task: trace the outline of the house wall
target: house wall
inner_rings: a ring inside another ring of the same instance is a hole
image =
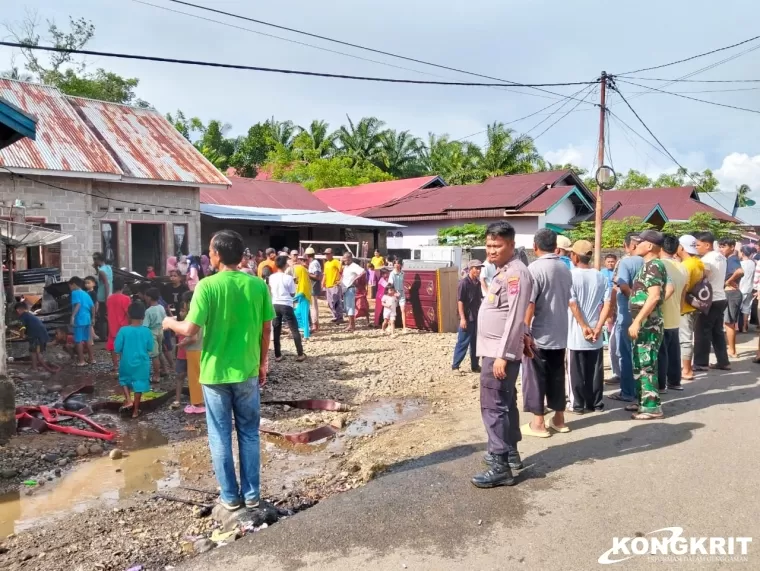
[[[560,224],[565,224],[576,215],[574,204],[570,198],[565,198],[546,215],[540,217],[540,227],[544,227],[547,223],[562,225]]]
[[[107,221],[116,223],[118,243],[116,265],[143,273],[145,268],[131,268],[130,243],[131,224],[142,222],[164,224],[163,248],[162,257],[173,251],[173,224],[186,224],[189,253],[200,253],[201,244],[200,239],[199,189],[194,187],[99,182],[86,179],[63,177],[40,177],[44,182],[72,190],[60,190],[35,181],[0,174],[0,215],[7,216],[14,201],[19,198],[26,206],[26,218],[41,218],[45,223],[60,224],[62,232],[73,236],[60,244],[62,278],[67,279],[75,275],[84,276],[92,273],[92,253],[102,250],[100,223]],[[119,198],[140,203],[161,205],[164,209],[117,202]],[[20,254],[17,269],[26,269],[26,259]],[[109,212],[112,207],[121,211]]]
[[[438,221],[412,222],[402,222],[406,227],[394,231],[394,235],[398,232],[403,233],[400,242],[396,239],[390,243],[392,249],[412,249],[431,244],[437,237],[438,229],[470,223],[479,224],[488,224],[498,220],[493,218],[485,218],[483,219],[469,219]],[[534,234],[539,229],[537,216],[528,216],[524,217],[504,217],[515,228],[516,234],[516,246],[532,247]]]

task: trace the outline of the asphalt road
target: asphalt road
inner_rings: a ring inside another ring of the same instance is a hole
[[[546,439],[525,439],[520,446],[526,465],[515,487],[478,491],[468,480],[479,469],[485,443],[477,409],[452,421],[461,425],[461,440],[446,450],[397,466],[360,489],[340,494],[293,518],[188,562],[182,569],[204,571],[266,569],[270,571],[299,569],[446,570],[546,569],[581,570],[604,567],[597,560],[613,546],[613,537],[633,537],[668,527],[681,527],[684,537],[755,537],[744,560],[665,560],[639,555],[611,567],[625,569],[760,569],[760,440],[758,424],[759,366],[750,363],[756,340],[740,345],[744,358],[733,363],[733,371],[705,373],[682,392],[665,395],[666,420],[637,423],[612,400],[607,411],[570,419],[571,433]]]

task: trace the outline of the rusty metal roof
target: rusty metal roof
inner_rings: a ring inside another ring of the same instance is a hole
[[[97,132],[101,141],[114,156],[127,177],[154,181],[228,186],[229,182],[214,166],[157,111],[82,98],[67,97],[68,101],[76,108],[87,124]]]
[[[21,170],[54,171],[49,174],[66,174],[125,181],[220,187],[229,186],[229,181],[210,163],[157,111],[112,103],[66,96],[54,87],[0,78],[0,96],[38,119],[36,141],[25,140],[0,151],[0,165]]]
[[[26,112],[37,118],[36,141],[26,139],[0,151],[0,165],[26,169],[95,173],[114,175],[121,175],[122,171],[119,166],[57,89],[41,85],[5,79],[0,79],[0,96]]]
[[[330,211],[331,209],[315,195],[299,184],[267,180],[260,180],[235,176],[228,176],[232,186],[228,189],[214,189],[202,190],[200,196],[201,203],[232,206],[281,209],[295,209],[315,211]]]

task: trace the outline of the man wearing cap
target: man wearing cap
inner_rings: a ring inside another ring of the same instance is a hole
[[[321,293],[322,279],[322,268],[320,263],[315,256],[315,251],[313,247],[308,247],[304,252],[308,266],[308,272],[312,287],[311,306],[311,314],[312,330],[316,333],[319,329],[319,308],[318,297]]]
[[[530,327],[535,346],[533,363],[537,385],[537,399],[526,406],[537,406],[530,411],[534,416],[532,421],[522,426],[521,431],[523,435],[545,438],[551,435],[545,424],[546,405],[555,412],[549,427],[556,432],[565,433],[570,431],[564,420],[566,405],[565,361],[568,331],[568,310],[572,285],[572,273],[555,252],[557,248],[557,233],[547,228],[542,228],[534,235],[534,251],[537,259],[528,266],[532,279],[532,296],[525,317],[525,324]]]
[[[572,245],[571,258],[575,267],[571,270],[572,284],[569,306],[568,349],[568,394],[572,413],[579,414],[603,410],[603,338],[602,331],[610,311],[611,301],[611,289],[608,284],[608,279],[599,271],[590,267],[593,254],[593,245],[587,240],[578,240]]]
[[[658,369],[658,355],[664,332],[662,308],[667,281],[667,271],[659,256],[664,240],[663,234],[654,230],[646,230],[639,235],[639,242],[635,251],[645,262],[634,278],[630,294],[630,311],[633,319],[628,331],[629,336],[633,343],[633,370],[637,385],[638,402],[626,406],[625,410],[633,412],[632,419],[637,420],[649,420],[663,418],[659,392]]]
[[[343,256],[342,260],[343,266],[340,284],[342,288],[345,312],[349,319],[349,323],[345,331],[352,332],[355,330],[355,323],[357,310],[356,305],[356,281],[365,273],[363,268],[353,260],[352,252],[346,252]]]
[[[333,252],[331,248],[327,248],[324,253],[325,255],[325,261],[323,269],[322,286],[326,293],[326,298],[328,306],[333,316],[333,322],[339,324],[343,323],[342,295],[340,284],[340,279],[342,268],[341,262],[333,257]]]
[[[478,313],[477,338],[477,355],[481,357],[480,398],[482,419],[488,436],[487,451],[484,460],[488,469],[472,478],[471,483],[478,488],[489,488],[516,483],[511,472],[523,467],[517,448],[518,443],[521,439],[516,393],[516,382],[523,354],[531,355],[524,323],[525,313],[532,294],[532,284],[530,272],[515,254],[515,230],[507,221],[499,221],[489,225],[486,231],[486,256],[497,268],[497,272]]]
[[[277,256],[276,252],[274,248],[267,248],[265,253],[266,257],[258,266],[257,271],[257,275],[261,278],[266,280],[270,274],[276,272],[275,260]],[[268,270],[265,276],[264,274],[266,269]]]
[[[634,278],[643,265],[645,261],[635,253],[639,240],[638,234],[631,232],[626,235],[624,242],[626,256],[619,261],[612,280],[616,289],[615,294],[617,305],[617,317],[615,325],[616,344],[620,366],[620,392],[607,396],[613,400],[632,402],[637,401],[636,390],[636,385],[633,374],[632,344],[628,334],[628,330],[632,322],[632,318],[629,307],[629,298]]]
[[[477,356],[477,328],[478,314],[483,297],[479,277],[481,272],[482,264],[479,260],[471,260],[468,264],[468,275],[459,281],[457,296],[457,305],[460,321],[457,340],[453,357],[452,370],[458,371],[469,349],[472,372],[480,373],[479,360]]]
[[[683,299],[681,305],[681,317],[679,323],[679,340],[681,355],[681,363],[682,367],[681,376],[682,381],[691,381],[695,378],[692,366],[692,360],[694,352],[694,338],[695,326],[698,313],[697,309]],[[683,235],[679,239],[678,257],[681,261],[682,268],[687,276],[684,292],[689,293],[703,279],[705,270],[704,264],[698,255],[696,238],[691,235]]]
[[[561,261],[566,265],[568,269],[572,269],[574,267],[572,261],[569,256],[570,251],[572,246],[572,243],[570,239],[563,235],[557,235],[557,244],[556,253]]]

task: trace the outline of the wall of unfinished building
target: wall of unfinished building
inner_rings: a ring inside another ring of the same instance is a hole
[[[110,182],[68,177],[33,177],[37,180],[0,175],[0,216],[9,216],[11,207],[18,198],[25,206],[25,218],[31,223],[59,224],[61,232],[73,236],[60,244],[60,266],[63,279],[92,274],[92,253],[102,249],[101,225],[110,222],[116,231],[116,266],[144,272],[144,268],[132,268],[130,251],[132,227],[143,222],[163,225],[163,258],[173,253],[174,225],[186,225],[189,253],[200,254],[201,248],[199,189],[194,187]],[[17,269],[22,270],[27,268],[25,249],[17,249]],[[39,293],[40,285],[20,289],[17,293]],[[45,185],[40,180],[68,190],[64,190]],[[156,268],[157,273],[163,272],[164,268]]]

